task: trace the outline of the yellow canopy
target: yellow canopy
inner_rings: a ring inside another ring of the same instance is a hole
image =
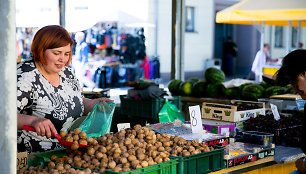
[[[262,24],[264,20],[264,25],[270,25],[283,26],[288,25],[288,21],[291,21],[291,26],[298,26],[298,21],[300,21],[300,26],[306,26],[306,0],[242,0],[242,1],[221,11],[216,13],[216,22],[219,23],[242,24],[251,25],[258,24]]]

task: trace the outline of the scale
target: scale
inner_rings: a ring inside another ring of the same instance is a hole
[[[282,95],[275,95],[271,96],[269,102],[276,105],[279,109],[288,110],[303,110],[306,102],[306,100],[303,100],[300,95],[290,94],[284,94]]]

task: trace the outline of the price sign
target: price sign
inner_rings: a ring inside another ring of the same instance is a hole
[[[194,133],[199,133],[202,129],[203,131],[201,116],[200,106],[198,105],[194,106],[191,106],[189,107],[190,121],[193,134]]]
[[[280,116],[278,112],[277,106],[271,103],[270,103],[273,115],[274,115],[275,120],[279,120],[280,118]]]
[[[130,123],[119,123],[121,124],[117,124],[118,132],[121,130],[128,128],[130,128]]]

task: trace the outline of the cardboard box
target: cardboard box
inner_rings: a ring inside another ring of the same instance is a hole
[[[225,159],[226,165],[227,168],[236,166],[244,164],[251,162],[257,161],[258,159],[258,153],[252,153],[254,154],[250,154],[240,155],[236,157],[228,159]]]
[[[225,136],[235,136],[236,134],[244,131],[243,125],[243,121],[234,123],[230,122],[220,121],[216,120],[202,119],[202,123],[203,129],[208,131],[208,132]],[[190,124],[190,122],[188,121],[184,123],[186,124]]]
[[[213,133],[226,136],[226,135],[230,136],[234,136],[235,134],[235,123],[223,122],[224,121],[210,120],[203,119],[202,121],[203,127],[206,130],[211,133]]]
[[[17,171],[24,170],[28,168],[28,153],[26,152],[19,152],[21,153],[17,153]]]
[[[250,118],[251,117],[255,117],[261,114],[265,116],[265,104],[262,102],[255,102],[243,101],[233,100],[232,103],[238,102],[248,105],[246,104],[258,105],[258,109],[254,109],[246,110],[239,111],[237,106],[235,105],[229,105],[213,103],[205,103],[205,101],[202,105],[202,118],[207,119],[217,120],[231,122],[237,122],[246,120]]]

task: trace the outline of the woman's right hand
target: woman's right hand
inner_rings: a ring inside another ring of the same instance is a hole
[[[298,170],[300,174],[305,174],[306,172],[306,163],[305,159],[304,161],[305,157],[298,159],[295,163]]]
[[[38,135],[43,136],[47,136],[45,137],[50,138],[52,133],[54,135],[58,134],[56,129],[55,128],[55,127],[52,122],[48,119],[42,118],[37,118],[33,120],[30,126],[32,126],[34,128]]]

